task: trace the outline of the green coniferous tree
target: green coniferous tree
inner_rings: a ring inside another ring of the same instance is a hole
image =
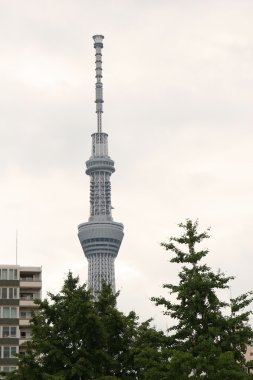
[[[208,249],[197,249],[198,243],[209,237],[208,232],[198,233],[198,222],[187,221],[179,225],[184,230],[180,237],[172,237],[168,243],[161,243],[165,249],[173,253],[173,257],[169,262],[183,265],[179,274],[179,281],[178,285],[166,284],[163,286],[169,290],[170,298],[160,297],[153,297],[152,300],[158,305],[164,305],[166,314],[176,321],[175,325],[168,329],[167,346],[170,350],[170,367],[168,373],[171,379],[187,379],[190,375],[190,379],[231,380],[253,378],[245,372],[245,362],[244,355],[247,344],[250,344],[253,337],[252,329],[248,324],[250,312],[244,309],[252,302],[251,292],[242,295],[232,300],[228,303],[223,301],[219,297],[217,291],[228,288],[228,283],[234,277],[227,277],[221,272],[214,273],[206,264],[202,264],[202,260],[208,253]]]
[[[132,364],[132,359],[129,353],[137,331],[138,319],[134,312],[125,315],[116,308],[116,296],[112,294],[110,286],[104,285],[98,299],[94,301],[92,296],[85,286],[79,285],[79,280],[69,273],[61,291],[55,295],[49,293],[49,299],[37,300],[38,311],[33,317],[31,322],[32,328],[32,341],[28,343],[26,355],[20,356],[19,368],[16,372],[7,374],[9,379],[18,380],[113,380],[134,380],[136,372]]]

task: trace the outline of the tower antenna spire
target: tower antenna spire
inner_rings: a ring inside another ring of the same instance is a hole
[[[95,101],[96,105],[97,121],[97,132],[100,133],[102,132],[102,124],[103,102],[103,94],[102,73],[102,52],[104,35],[94,35],[93,37],[94,43],[94,47],[96,51],[95,55],[96,59],[95,64],[96,62],[96,67],[95,69],[96,73],[95,78],[96,76],[96,86],[95,84],[96,92],[96,97]]]
[[[97,131],[92,134],[92,143],[91,156],[86,163],[86,174],[90,176],[90,214],[88,222],[82,223],[78,226],[78,236],[84,253],[88,261],[88,286],[92,291],[93,295],[96,297],[97,292],[102,290],[102,286],[103,282],[110,284],[113,291],[115,294],[115,277],[114,262],[119,250],[124,234],[124,228],[122,223],[113,221],[112,215],[111,196],[111,187],[110,176],[115,172],[114,162],[110,157],[108,153],[108,134],[102,131],[103,96],[102,87],[102,58],[103,38],[102,34],[93,36],[96,58],[96,95]]]

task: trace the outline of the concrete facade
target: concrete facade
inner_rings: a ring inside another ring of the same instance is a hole
[[[0,369],[5,372],[9,372],[17,368],[18,364],[18,360],[16,354],[25,352],[27,341],[31,339],[31,335],[30,320],[32,316],[32,312],[38,307],[34,304],[34,300],[38,298],[41,299],[42,278],[41,277],[42,271],[41,267],[28,267],[16,265],[0,265]]]

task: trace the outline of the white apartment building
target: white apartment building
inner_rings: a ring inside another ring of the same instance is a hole
[[[16,369],[18,365],[18,360],[15,354],[25,352],[26,347],[26,343],[31,337],[30,320],[32,316],[32,311],[38,307],[34,303],[34,299],[41,299],[42,277],[41,279],[42,267],[28,267],[16,265],[0,265],[0,370],[6,372]]]

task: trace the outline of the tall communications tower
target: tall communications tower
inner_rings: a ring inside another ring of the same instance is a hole
[[[102,131],[103,97],[102,72],[102,61],[103,35],[93,35],[96,61],[96,97],[97,131],[91,135],[92,139],[92,150],[90,159],[86,163],[86,174],[90,176],[90,213],[89,222],[78,225],[78,236],[85,255],[88,261],[88,286],[94,294],[101,289],[103,281],[111,285],[114,293],[115,291],[115,280],[114,261],[118,253],[123,237],[123,224],[114,222],[111,213],[112,208],[111,203],[111,189],[110,176],[115,171],[114,162],[108,154],[108,135]]]

